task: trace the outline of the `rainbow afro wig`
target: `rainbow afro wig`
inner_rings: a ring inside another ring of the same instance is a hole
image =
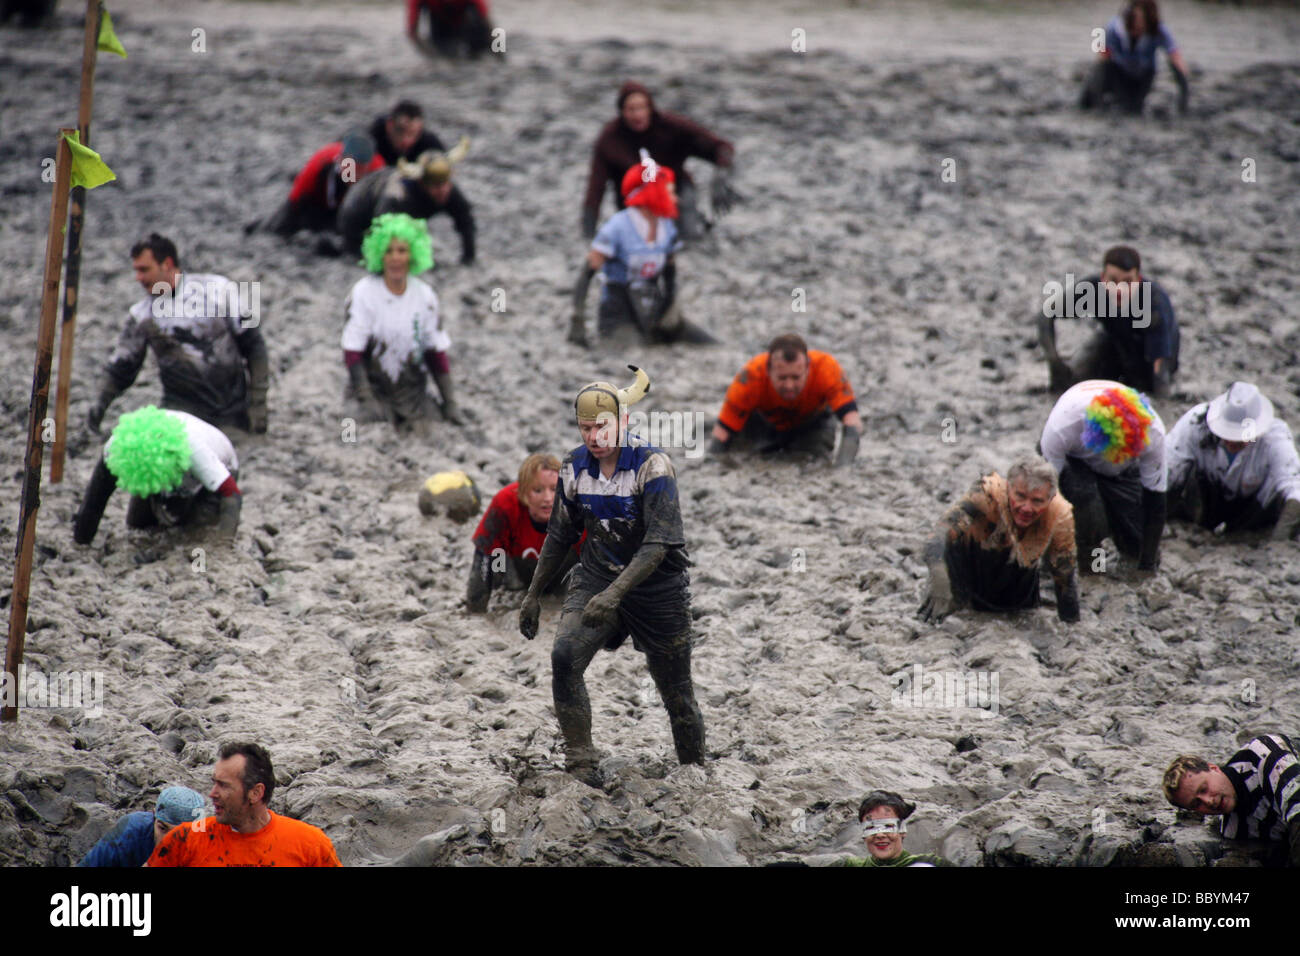
[[[113,431],[106,461],[107,469],[131,495],[145,497],[172,490],[180,485],[190,465],[192,451],[184,421],[153,406],[147,406],[122,416]]]
[[[415,276],[433,267],[432,245],[425,220],[418,220],[405,213],[386,213],[375,218],[371,223],[363,239],[361,247],[364,265],[370,272],[378,274],[383,272],[383,258],[391,242],[395,240],[406,242],[410,250],[410,273]]]
[[[1146,449],[1150,441],[1148,429],[1155,416],[1146,398],[1132,388],[1117,385],[1102,392],[1092,399],[1085,409],[1085,425],[1082,437],[1083,444],[1092,453],[1099,454],[1108,462],[1118,465],[1135,458]]]

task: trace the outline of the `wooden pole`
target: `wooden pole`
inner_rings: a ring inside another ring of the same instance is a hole
[[[6,685],[13,690],[15,703],[11,707],[6,696],[0,714],[0,721],[11,722],[17,719],[17,683],[22,660],[27,621],[28,598],[39,500],[43,446],[42,438],[48,406],[48,394],[58,303],[63,244],[62,231],[67,220],[71,151],[64,137],[73,129],[61,129],[56,150],[56,173],[47,241],[43,291],[28,426],[28,443],[15,553],[15,563],[5,667]]]
[[[67,432],[67,421],[80,269],[82,234],[86,189],[79,186],[72,190],[70,200],[71,211],[67,231],[66,270],[59,353],[58,376],[55,410],[55,438],[52,449],[50,472],[50,483],[62,482]],[[87,0],[78,121],[80,142],[88,147],[99,29],[102,16],[101,0]]]

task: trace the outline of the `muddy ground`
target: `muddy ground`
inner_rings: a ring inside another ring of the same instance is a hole
[[[1300,562],[1295,545],[1228,542],[1178,524],[1166,531],[1161,572],[1142,582],[1119,570],[1083,581],[1083,621],[1064,627],[1050,607],[1008,619],[963,612],[936,628],[917,622],[921,543],[943,506],[980,474],[1032,449],[1051,404],[1032,324],[1044,282],[1094,270],[1109,244],[1131,242],[1172,297],[1183,329],[1182,371],[1164,422],[1238,378],[1256,381],[1292,425],[1300,421],[1300,189],[1299,12],[1167,3],[1167,19],[1192,63],[1193,114],[1178,119],[1164,67],[1142,122],[1081,115],[1073,108],[1090,30],[1112,15],[1112,3],[820,5],[498,2],[508,55],[469,66],[424,61],[403,40],[396,5],[166,4],[119,0],[112,8],[129,60],[100,57],[92,139],[119,178],[90,196],[71,420],[82,422],[135,287],[126,250],[151,228],[176,238],[185,267],[261,283],[262,326],[272,354],[271,433],[233,436],[240,454],[244,523],[233,551],[194,538],[127,533],[115,499],[92,547],[74,546],[70,527],[94,454],[72,458],[64,484],[44,487],[26,654],[29,670],[103,673],[103,713],[32,708],[0,732],[0,863],[41,866],[76,861],[123,812],[147,807],[163,785],[206,786],[218,742],[251,736],[271,748],[281,784],[272,807],[324,827],[344,862],[749,864],[859,852],[855,804],[873,786],[901,790],[920,805],[906,844],[969,866],[1259,862],[1163,804],[1158,777],[1178,751],[1224,757],[1255,732],[1300,732]],[[696,681],[714,757],[705,769],[676,767],[666,719],[637,653],[600,654],[589,670],[597,743],[610,754],[604,793],[564,776],[548,680],[557,604],[545,606],[542,638],[528,644],[516,632],[518,594],[497,597],[485,618],[462,612],[471,527],[419,515],[415,489],[433,470],[461,466],[491,495],[532,449],[561,453],[578,442],[567,411],[579,385],[641,364],[655,381],[645,408],[715,415],[729,377],[775,333],[793,328],[840,357],[860,398],[867,433],[852,471],[776,461],[731,468],[675,450],[693,570]],[[421,100],[442,137],[472,136],[473,153],[457,175],[480,221],[480,263],[463,269],[448,221],[435,222],[436,285],[453,342],[453,371],[474,423],[417,442],[373,425],[344,441],[339,307],[359,268],[239,228],[283,199],[288,178],[317,146],[407,94]],[[724,345],[591,354],[564,343],[565,299],[583,248],[577,226],[590,144],[627,76],[736,142],[744,203],[680,263],[685,305]],[[59,125],[74,121],[81,25],[66,9],[51,33],[0,32],[0,360],[5,496],[0,541],[15,534],[49,191],[39,174]],[[896,707],[894,691],[916,668],[997,676],[997,708]],[[108,419],[160,397],[153,360]],[[807,53],[791,52],[793,29],[807,30]]]

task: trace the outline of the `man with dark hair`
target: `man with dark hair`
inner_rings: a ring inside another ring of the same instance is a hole
[[[620,188],[625,172],[640,162],[643,150],[659,165],[672,171],[676,185],[680,216],[678,224],[683,239],[698,239],[707,227],[696,207],[696,192],[693,180],[684,167],[689,157],[701,158],[717,166],[710,189],[714,216],[724,214],[739,197],[729,185],[735,155],[733,145],[698,124],[678,114],[657,110],[649,90],[639,82],[627,81],[621,87],[617,96],[618,115],[603,127],[594,146],[582,214],[583,232],[586,238],[595,237],[602,197],[608,183],[612,188],[614,201],[619,209],[625,208],[625,197]]]
[[[1063,310],[1053,308],[1053,299],[1046,299],[1038,319],[1039,337],[1049,366],[1051,391],[1058,394],[1081,381],[1092,379],[1111,379],[1161,398],[1167,395],[1179,366],[1180,333],[1171,300],[1160,285],[1142,275],[1140,255],[1129,246],[1114,246],[1105,252],[1101,274],[1066,288],[1073,301]],[[1060,357],[1055,344],[1055,311],[1079,318],[1093,317],[1099,325],[1092,336],[1068,363]]]
[[[219,274],[182,274],[175,243],[155,232],[132,246],[131,255],[135,278],[149,295],[132,306],[116,347],[103,373],[99,396],[88,412],[87,427],[96,434],[111,402],[135,382],[148,351],[152,350],[158,363],[162,392],[162,407],[187,412],[219,428],[231,426],[263,434],[267,427],[268,359],[255,298],[244,303],[239,286]]]
[[[1204,816],[1221,815],[1220,831],[1227,839],[1287,841],[1291,866],[1300,866],[1300,760],[1290,739],[1283,734],[1259,735],[1250,740],[1220,767],[1193,755],[1180,755],[1167,768],[1162,781],[1163,794],[1172,805]]]
[[[730,386],[712,433],[710,453],[724,454],[738,434],[765,454],[788,450],[824,454],[829,453],[835,442],[835,417],[839,418],[843,425],[840,449],[833,462],[836,467],[849,465],[856,456],[861,436],[861,418],[853,391],[839,363],[830,354],[810,349],[799,335],[790,333],[775,337],[765,352],[753,357],[737,375]]]
[[[1187,111],[1189,91],[1186,75],[1187,67],[1181,52],[1170,32],[1161,21],[1156,0],[1129,0],[1121,12],[1108,23],[1105,32],[1105,46],[1098,54],[1098,61],[1089,74],[1079,102],[1082,109],[1104,106],[1113,101],[1126,113],[1140,114],[1155,77],[1158,49],[1164,47],[1179,88],[1178,108],[1181,114]]]
[[[909,804],[896,792],[877,790],[867,795],[860,806],[858,816],[864,841],[870,855],[866,857],[853,857],[837,860],[833,866],[877,867],[946,867],[953,865],[935,853],[913,854],[904,851],[902,844],[907,831],[905,820],[915,811],[915,805]]]
[[[436,134],[425,128],[422,108],[414,101],[403,99],[396,103],[390,113],[376,117],[368,131],[377,152],[387,166],[396,167],[400,158],[412,162],[423,153],[429,151],[445,152],[446,147]]]
[[[291,866],[336,867],[341,865],[329,838],[318,827],[271,812],[268,806],[276,785],[270,756],[263,747],[249,741],[222,745],[212,776],[213,786],[209,796],[216,811],[215,816],[175,827],[158,845],[149,859],[148,866]]]
[[[650,390],[647,374],[632,366],[637,383],[623,390],[603,381],[586,385],[575,398],[575,415],[583,443],[563,460],[558,492],[536,571],[520,609],[519,630],[529,641],[536,637],[540,612],[539,599],[585,529],[579,564],[571,572],[552,654],[552,687],[556,714],[565,742],[567,771],[594,788],[602,785],[593,737],[591,709],[583,674],[601,647],[614,650],[631,634],[635,648],[642,652],[667,711],[678,761],[683,764],[705,762],[705,729],[691,679],[692,633],[687,556],[675,469],[665,452],[628,433],[627,408]]]

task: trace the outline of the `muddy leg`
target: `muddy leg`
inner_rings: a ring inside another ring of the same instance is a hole
[[[705,758],[705,733],[702,715],[694,696],[690,665],[691,636],[688,629],[673,640],[674,650],[667,655],[650,651],[646,653],[647,664],[668,714],[678,760],[682,764],[703,763]]]

